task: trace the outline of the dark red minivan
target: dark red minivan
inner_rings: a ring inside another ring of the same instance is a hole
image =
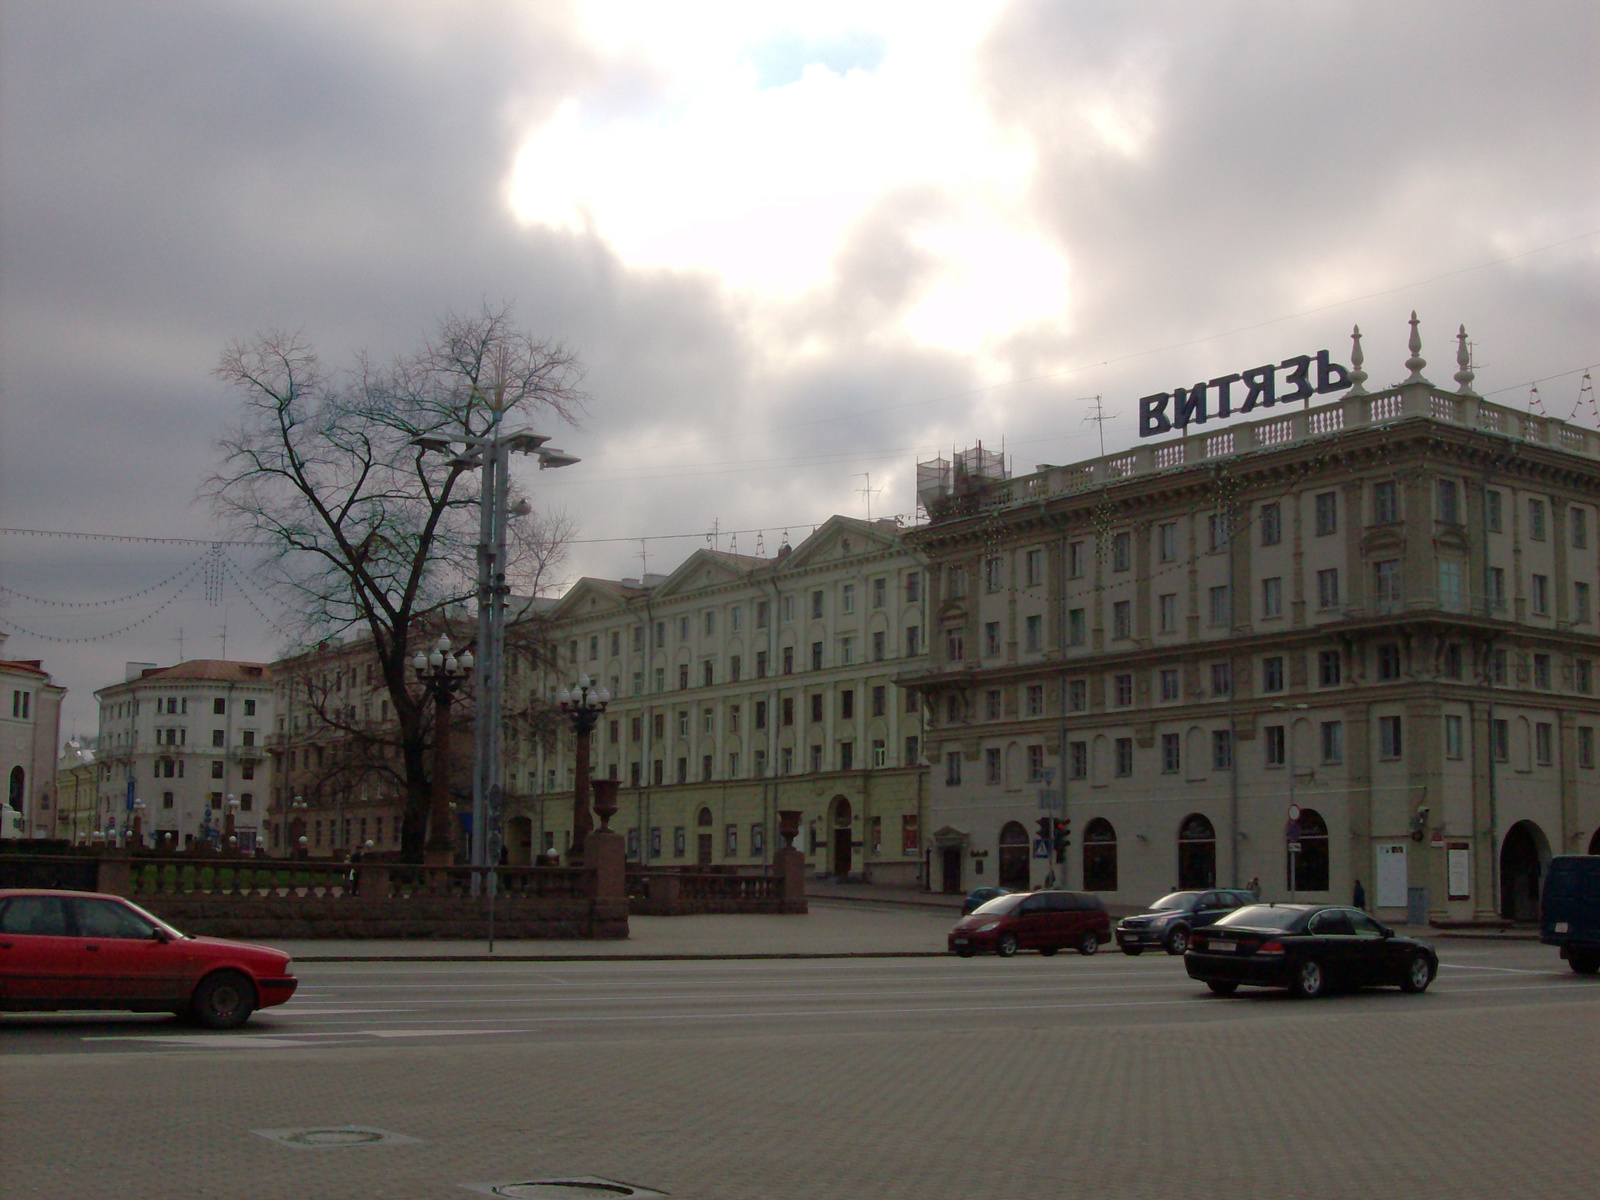
[[[1088,956],[1112,938],[1109,916],[1097,895],[1056,890],[1004,895],[990,901],[956,923],[948,938],[948,948],[961,957],[992,951],[1007,958],[1021,949],[1032,949],[1049,956],[1066,947]]]

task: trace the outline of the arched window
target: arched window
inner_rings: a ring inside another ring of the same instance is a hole
[[[1214,828],[1206,817],[1198,813],[1187,816],[1181,823],[1178,838],[1178,888],[1183,889],[1199,889],[1215,887],[1216,875],[1216,846]]]
[[[1593,855],[1600,855],[1600,829],[1597,829],[1591,839],[1588,848],[1588,854]]]
[[[1329,840],[1326,822],[1316,810],[1301,808],[1299,820],[1300,850],[1286,854],[1286,884],[1292,892],[1325,891],[1329,890]]]
[[[1085,827],[1083,837],[1083,887],[1087,892],[1116,891],[1118,887],[1117,841],[1113,826],[1105,818],[1095,818]]]
[[[25,773],[22,766],[18,765],[12,769],[9,779],[8,802],[11,808],[19,812],[23,810],[25,791]]]
[[[1020,823],[1013,821],[1003,826],[998,835],[999,878],[998,882],[1001,887],[1017,890],[1026,890],[1030,885],[1030,842],[1027,830]]]
[[[709,807],[702,807],[697,816],[697,827],[711,827],[713,823],[712,813]]]

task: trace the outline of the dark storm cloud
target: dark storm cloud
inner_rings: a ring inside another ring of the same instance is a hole
[[[191,501],[235,402],[209,375],[224,342],[273,326],[302,327],[333,368],[363,347],[382,359],[412,347],[444,312],[512,298],[527,327],[571,342],[587,364],[591,407],[581,430],[547,429],[585,464],[527,479],[537,502],[568,508],[585,540],[726,528],[767,530],[766,549],[837,511],[863,514],[862,474],[871,472],[875,514],[912,510],[913,453],[1004,439],[1021,470],[1099,452],[1081,396],[1104,395],[1109,450],[1130,441],[1137,395],[1327,345],[1342,354],[1350,323],[1362,322],[1375,382],[1399,378],[1408,310],[1421,308],[1433,378],[1448,379],[1457,321],[1478,338],[1485,391],[1596,360],[1595,238],[1383,297],[1223,337],[1213,335],[1443,274],[1600,228],[1594,143],[1596,11],[1592,6],[1016,4],[977,53],[988,106],[1037,153],[1030,209],[1070,264],[1069,318],[1016,331],[999,355],[1024,382],[995,388],[992,368],[967,355],[913,343],[898,324],[939,275],[916,234],[951,198],[918,188],[875,198],[837,250],[829,282],[809,295],[777,301],[732,293],[714,275],[629,268],[596,233],[519,228],[503,192],[517,146],[570,95],[601,113],[650,111],[671,89],[638,63],[603,61],[576,37],[561,6],[258,4],[13,5],[4,11],[0,166],[0,507],[5,525],[208,537],[210,516]],[[216,654],[225,611],[232,655],[273,655],[278,641],[239,593],[213,610],[198,592],[121,638],[74,648],[13,637],[6,654],[40,656],[75,691],[68,712],[89,732],[87,693],[120,677],[124,658],[172,662],[181,623],[187,654]],[[0,581],[41,595],[87,601],[159,580],[203,547],[109,555],[79,544],[43,550],[0,540]],[[568,573],[638,574],[637,543],[575,545]],[[119,626],[13,604],[0,615],[40,633],[93,635]],[[648,567],[669,571],[699,540],[653,543]],[[1564,416],[1575,379],[1545,391]],[[125,624],[149,612],[135,603],[117,611]]]

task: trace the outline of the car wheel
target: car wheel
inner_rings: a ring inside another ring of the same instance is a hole
[[[1580,974],[1593,975],[1600,972],[1600,950],[1570,950],[1569,955],[1569,963],[1573,971]]]
[[[1077,950],[1080,955],[1089,956],[1096,954],[1100,946],[1099,936],[1092,931],[1084,934],[1077,946]]]
[[[1165,943],[1166,952],[1170,955],[1183,955],[1189,947],[1190,932],[1186,927],[1178,926],[1169,933]]]
[[[1138,956],[1143,953],[1143,947],[1138,945],[1123,945],[1122,952],[1128,956]]]
[[[1294,995],[1306,999],[1312,999],[1321,995],[1325,989],[1326,981],[1323,967],[1317,960],[1309,959],[1302,962],[1296,967],[1291,990]]]
[[[1219,996],[1231,996],[1237,991],[1238,985],[1237,981],[1212,980],[1207,982],[1207,986],[1212,993]]]
[[[1054,946],[1044,946],[1039,949],[1040,955],[1046,957],[1053,956],[1058,952],[1058,947]]]
[[[1432,966],[1424,955],[1418,954],[1411,959],[1407,967],[1405,975],[1401,983],[1402,990],[1408,993],[1420,993],[1426,990],[1435,975]]]
[[[1017,953],[1018,942],[1015,934],[1009,932],[1001,934],[997,942],[997,953],[1002,957],[1012,957]]]
[[[975,952],[971,946],[960,946],[955,951],[958,957],[968,958],[973,957]]]
[[[206,977],[195,991],[191,1006],[192,1015],[203,1025],[212,1029],[233,1029],[243,1025],[255,1009],[255,990],[249,978],[237,971],[220,971]]]

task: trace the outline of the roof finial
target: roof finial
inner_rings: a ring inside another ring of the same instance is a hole
[[[1422,344],[1419,329],[1419,321],[1415,310],[1412,310],[1409,322],[1411,330],[1408,345],[1411,354],[1404,364],[1410,373],[1401,386],[1420,384],[1432,387],[1431,383],[1420,372],[1428,363],[1420,355]]]
[[[1476,374],[1471,368],[1471,356],[1464,324],[1459,328],[1458,337],[1457,361],[1459,369],[1453,377],[1459,386],[1457,394],[1466,397],[1479,398],[1477,393],[1471,387]]]
[[[1352,343],[1351,360],[1352,368],[1349,374],[1351,385],[1347,395],[1368,395],[1365,383],[1369,376],[1363,369],[1364,355],[1361,346],[1361,333],[1358,325],[1354,325],[1351,337]]]

